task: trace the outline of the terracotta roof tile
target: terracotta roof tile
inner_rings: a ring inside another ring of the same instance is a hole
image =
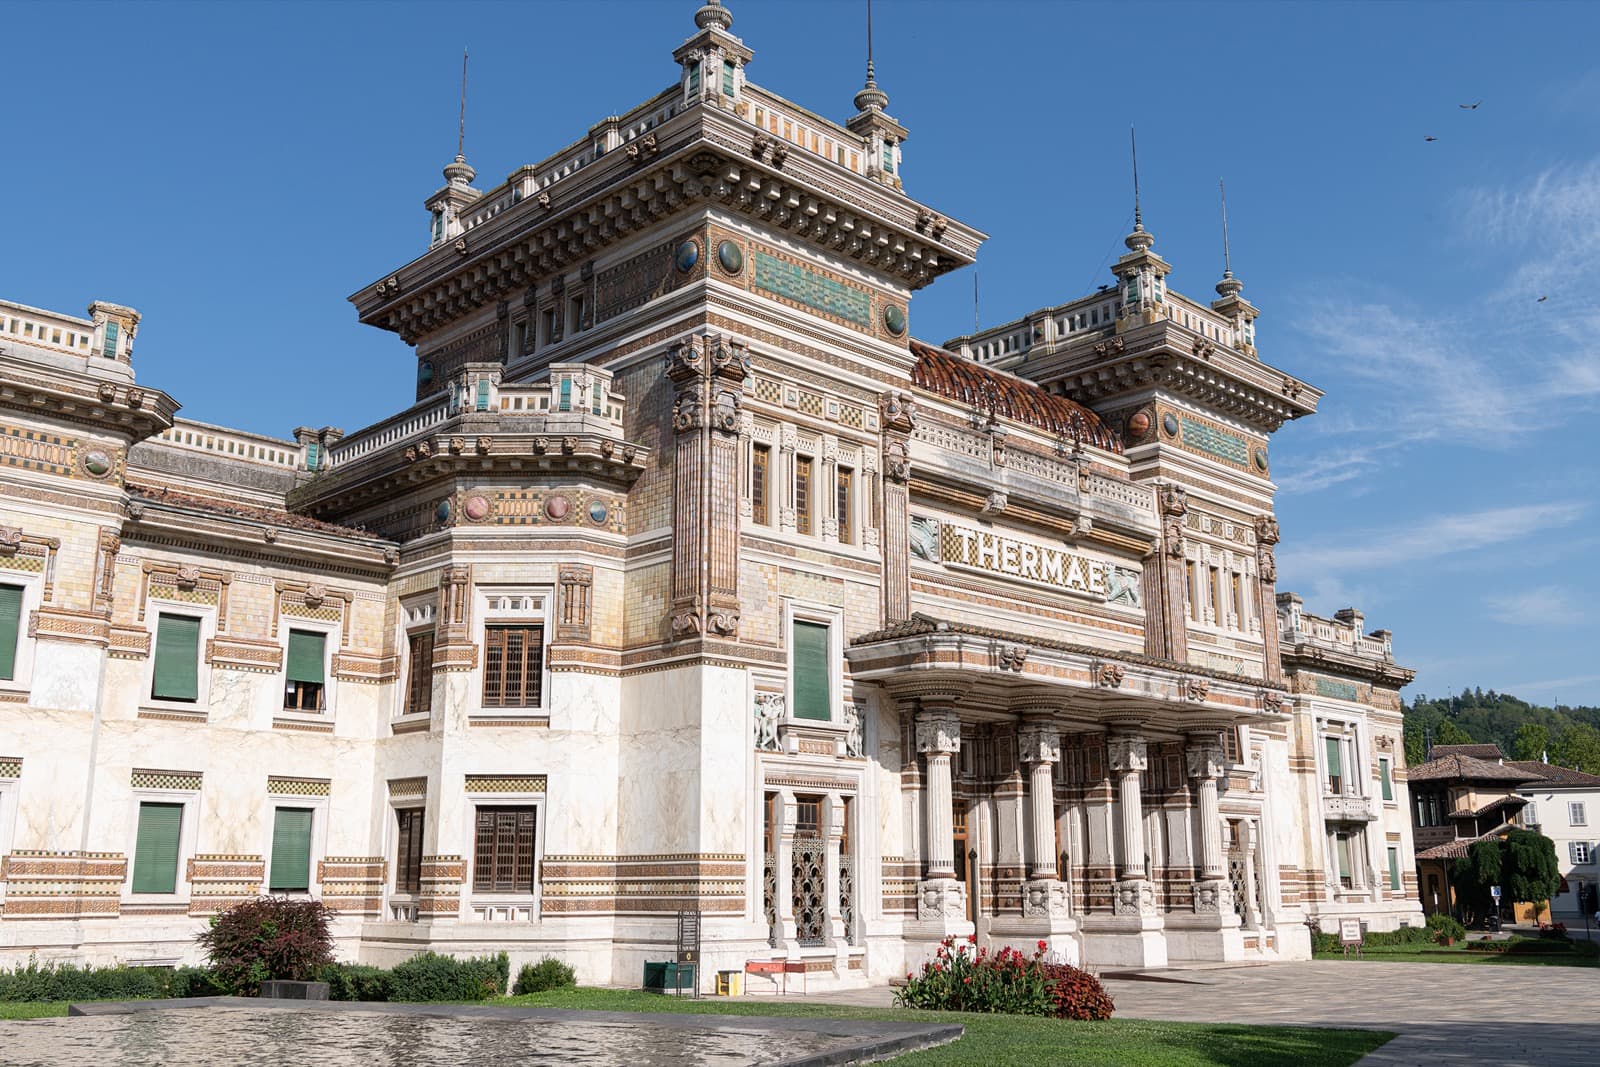
[[[1565,786],[1587,786],[1600,789],[1600,777],[1580,770],[1553,765],[1538,761],[1507,761],[1507,765],[1528,773],[1537,775],[1551,784]]]
[[[1437,758],[1450,755],[1463,755],[1485,760],[1499,760],[1503,758],[1501,750],[1494,744],[1471,744],[1433,745],[1431,752],[1433,758]]]
[[[1542,776],[1525,770],[1464,755],[1453,754],[1435,758],[1409,770],[1408,775],[1410,781],[1440,780],[1485,781],[1513,782],[1518,783],[1539,780]]]
[[[913,339],[909,349],[918,358],[911,375],[915,385],[944,398],[986,409],[992,404],[995,415],[1035,426],[1050,433],[1064,435],[1112,452],[1122,453],[1122,445],[1117,434],[1105,426],[1093,411],[1067,398],[1054,395],[1037,385],[1013,375],[982,366],[971,360]]]
[[[155,488],[129,483],[125,485],[131,497],[150,502],[273,524],[300,530],[373,541],[384,540],[374,534],[284,510],[239,502],[175,492],[165,488]]]

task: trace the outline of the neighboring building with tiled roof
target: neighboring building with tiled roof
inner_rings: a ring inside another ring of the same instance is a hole
[[[1511,761],[1509,765],[1538,778],[1518,787],[1517,794],[1525,803],[1517,819],[1518,824],[1537,830],[1552,840],[1562,875],[1561,889],[1549,904],[1553,917],[1571,924],[1582,919],[1581,898],[1584,886],[1600,886],[1600,776],[1541,761]]]
[[[1437,759],[1445,756],[1458,755],[1468,756],[1480,760],[1498,761],[1504,758],[1498,745],[1470,743],[1452,745],[1434,744],[1429,753],[1429,759]]]

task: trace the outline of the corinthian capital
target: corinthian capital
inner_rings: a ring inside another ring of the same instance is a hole
[[[1112,735],[1107,742],[1108,753],[1112,769],[1119,773],[1142,772],[1148,767],[1147,743],[1143,737],[1123,735]]]
[[[1224,769],[1222,747],[1217,741],[1209,738],[1202,740],[1190,740],[1186,750],[1188,777],[1199,779],[1214,779],[1220,776]]]
[[[959,715],[952,711],[932,711],[919,714],[916,721],[916,741],[919,754],[953,754],[959,752],[961,744]]]
[[[1019,762],[1025,765],[1043,762],[1055,763],[1060,761],[1060,732],[1055,726],[1041,723],[1027,723],[1019,727],[1017,734],[1019,754]]]

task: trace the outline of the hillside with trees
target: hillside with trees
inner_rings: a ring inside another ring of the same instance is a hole
[[[1414,766],[1424,761],[1427,741],[1437,744],[1495,743],[1510,760],[1542,760],[1600,775],[1600,707],[1563,705],[1552,707],[1533,705],[1511,695],[1476,688],[1445,699],[1431,699],[1419,693],[1405,711],[1404,736],[1407,764]]]

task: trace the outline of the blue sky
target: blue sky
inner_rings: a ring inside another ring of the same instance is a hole
[[[1264,358],[1328,391],[1320,412],[1276,436],[1281,582],[1323,614],[1352,602],[1394,633],[1398,659],[1420,670],[1413,694],[1480,685],[1543,701],[1600,703],[1599,453],[1590,428],[1600,402],[1600,78],[1600,5],[1081,4],[877,0],[877,66],[893,112],[911,131],[903,167],[907,193],[992,235],[978,260],[986,324],[1091,291],[1131,223],[1126,129],[1138,125],[1145,215],[1178,291],[1206,299],[1222,270],[1216,180],[1227,179],[1234,268],[1263,314],[1257,338]],[[0,4],[9,53],[0,78],[9,139],[0,184],[7,211],[0,297],[78,313],[96,297],[134,305],[144,313],[135,357],[140,379],[174,393],[187,416],[285,436],[296,424],[362,426],[407,403],[415,371],[409,350],[391,335],[360,326],[344,297],[425,248],[425,199],[454,151],[460,48],[472,49],[466,152],[486,188],[674,81],[671,51],[692,29],[693,1],[576,3]],[[756,52],[750,78],[836,120],[847,117],[863,72],[862,3],[731,0],[735,29]],[[972,284],[965,270],[920,293],[911,307],[914,333],[936,343],[970,328]]]

